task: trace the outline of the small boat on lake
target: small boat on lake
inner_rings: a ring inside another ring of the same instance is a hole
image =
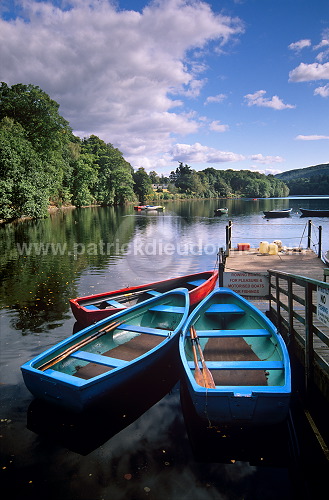
[[[210,293],[192,312],[184,326],[179,342],[179,351],[183,369],[182,380],[186,387],[196,412],[200,418],[216,425],[261,425],[278,423],[286,419],[289,409],[291,390],[291,378],[290,363],[286,345],[275,327],[267,317],[252,304],[230,289],[221,287]]]
[[[291,212],[292,212],[292,208],[290,208],[288,209],[275,210],[265,211],[263,212],[265,217],[268,218],[274,218],[289,217]]]
[[[113,291],[71,299],[70,304],[72,312],[80,326],[88,326],[132,305],[136,303],[178,287],[188,288],[190,297],[190,305],[193,306],[205,297],[208,293],[214,289],[218,278],[218,270],[204,272],[198,273],[147,284],[125,288]]]
[[[141,377],[148,379],[148,384],[140,384],[141,397],[148,387],[160,385],[164,374],[163,361],[168,360],[166,370],[170,370],[170,364],[178,349],[178,337],[182,327],[187,318],[189,309],[189,295],[186,289],[180,288],[147,300],[85,329],[50,348],[30,361],[21,366],[24,382],[32,394],[36,397],[58,405],[68,410],[79,412],[96,407],[106,402],[107,407],[111,404],[115,405],[117,398],[129,397],[130,381],[136,382]]]
[[[152,211],[160,211],[164,210],[165,207],[164,206],[154,205],[140,205],[138,206],[134,206],[134,209],[138,211],[143,210]]]
[[[219,216],[225,214],[229,213],[228,212],[228,208],[224,207],[225,208],[218,208],[214,210],[214,215],[218,215]]]
[[[302,216],[315,217],[329,217],[329,209],[327,210],[320,210],[322,209],[317,210],[313,210],[309,209],[299,208],[299,209],[301,212]]]

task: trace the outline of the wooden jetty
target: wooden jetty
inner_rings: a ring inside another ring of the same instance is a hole
[[[258,272],[256,273],[265,272],[270,269],[296,274],[318,280],[323,281],[325,264],[317,256],[311,249],[304,249],[292,250],[284,252],[280,252],[276,255],[262,254],[259,252],[259,248],[251,248],[248,250],[240,251],[236,249],[230,249],[228,257],[226,258],[225,271]]]
[[[325,289],[329,292],[329,283],[325,282],[327,267],[311,249],[304,249],[298,252],[294,251],[281,253],[275,255],[261,254],[258,248],[252,248],[246,251],[241,251],[230,249],[225,259],[224,273],[230,273],[247,274],[251,276],[266,275],[269,281],[268,293],[264,295],[248,295],[248,289],[243,290],[240,293],[262,310],[266,312],[271,319],[280,329],[286,341],[294,346],[294,353],[303,364],[305,369],[305,383],[306,389],[312,378],[316,378],[321,391],[329,402],[329,327],[318,320],[317,313],[318,289]]]
[[[302,368],[304,412],[329,462],[329,444],[324,441],[312,417],[312,404],[314,407],[314,393],[318,394],[329,410],[329,314],[321,315],[321,299],[329,305],[329,295],[328,268],[317,255],[311,249],[303,249],[292,251],[280,252],[274,255],[260,253],[259,248],[249,248],[245,250],[227,249],[220,265],[220,277],[225,287],[225,275],[234,273],[242,280],[249,281],[245,278],[246,274],[251,282],[260,280],[256,276],[264,276],[268,281],[267,293],[261,297],[261,294],[248,295],[250,289],[246,288],[241,294],[266,313],[280,331],[288,346],[289,351],[296,359]]]

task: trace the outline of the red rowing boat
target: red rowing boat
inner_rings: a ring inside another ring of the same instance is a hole
[[[190,305],[192,307],[198,303],[214,289],[218,276],[218,271],[213,270],[170,279],[137,286],[129,287],[118,290],[87,296],[70,299],[70,305],[74,316],[79,324],[83,327],[88,326],[137,303],[170,290],[183,287],[189,289]]]

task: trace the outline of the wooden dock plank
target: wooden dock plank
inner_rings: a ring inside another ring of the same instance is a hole
[[[276,255],[261,254],[257,248],[251,248],[250,250],[244,251],[239,251],[234,249],[229,251],[229,255],[226,259],[225,266],[225,271],[255,272],[262,273],[270,269],[290,273],[297,274],[319,280],[323,281],[325,264],[317,256],[312,250],[304,249],[299,252],[294,252],[290,251],[285,253],[280,253]]]
[[[261,254],[258,249],[254,248],[246,251],[230,250],[225,262],[225,272],[261,273],[266,274],[269,270],[286,273],[324,282],[324,270],[328,268],[311,249],[304,249],[299,252],[288,252],[275,255]],[[286,331],[290,318],[289,312],[288,285],[286,280],[279,278],[280,296],[280,317],[277,316],[276,289],[276,280],[272,279],[272,286],[270,290],[271,297],[245,297],[263,312],[268,313],[270,317],[282,331]],[[319,380],[325,393],[329,394],[329,384],[323,384],[323,380],[328,379],[329,353],[329,348],[314,332],[313,337],[313,349],[315,359],[320,360],[318,367],[321,373]],[[306,321],[305,304],[305,287],[293,282],[292,289],[292,309],[298,316],[300,320]],[[305,325],[294,317],[293,322],[293,328],[295,336],[294,346],[298,342],[304,352],[303,356],[305,360]],[[318,327],[325,336],[329,338],[329,328],[317,320],[316,313],[313,311],[313,325]],[[312,293],[312,302],[316,310],[317,298],[315,289]],[[276,323],[281,322],[281,326]],[[287,292],[286,296],[283,291]]]

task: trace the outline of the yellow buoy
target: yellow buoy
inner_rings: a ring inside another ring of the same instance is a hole
[[[278,253],[278,246],[275,242],[269,244],[269,249],[268,253],[271,255],[277,255]]]
[[[269,243],[266,241],[261,241],[259,247],[259,252],[263,254],[269,253]]]

